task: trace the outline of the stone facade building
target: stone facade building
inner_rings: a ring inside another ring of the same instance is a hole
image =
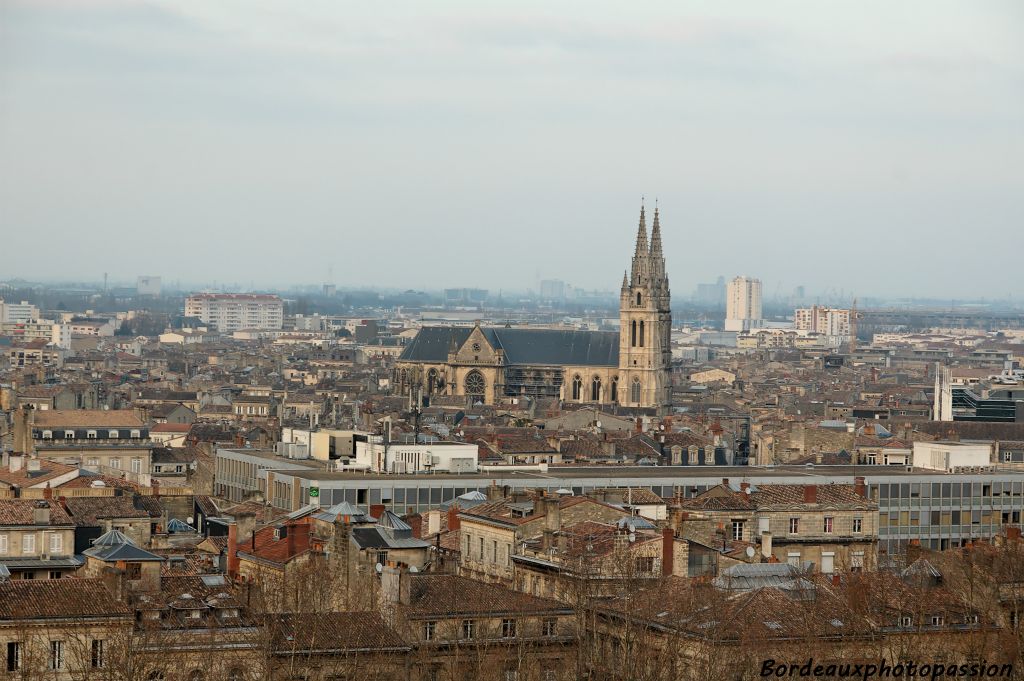
[[[463,396],[473,403],[494,404],[508,397],[557,398],[567,402],[607,405],[662,411],[671,403],[670,290],[662,248],[660,218],[656,209],[649,243],[642,207],[631,271],[624,274],[620,295],[620,332],[473,326],[474,328],[424,327],[402,353],[396,364],[394,380],[399,394],[428,398],[433,395]]]

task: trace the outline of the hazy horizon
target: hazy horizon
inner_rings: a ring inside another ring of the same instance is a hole
[[[681,298],[720,275],[748,274],[766,281],[765,296],[803,284],[810,291],[842,290],[861,297],[1002,298],[1024,296],[1023,278],[1004,272],[1024,243],[1024,39],[1024,6],[1014,2],[708,3],[519,3],[493,7],[463,2],[362,5],[184,0],[171,4],[118,0],[0,0],[0,230],[5,257],[0,279],[132,280],[143,273],[181,281],[254,282],[256,286],[335,283],[340,287],[535,289],[540,279],[561,279],[583,289],[615,290],[629,264],[642,194],[650,211],[658,198],[672,291]]]

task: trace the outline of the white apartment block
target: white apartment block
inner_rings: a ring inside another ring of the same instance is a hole
[[[35,340],[42,339],[53,345],[65,349],[70,349],[72,336],[70,327],[48,320],[36,320],[13,322],[0,322],[0,335],[8,336],[21,340]]]
[[[741,332],[761,326],[762,314],[762,285],[760,280],[743,276],[738,276],[731,280],[727,285],[725,330]]]
[[[222,333],[245,329],[281,329],[283,325],[283,301],[277,295],[257,294],[193,294],[186,299],[185,316],[198,318],[204,323],[212,326]]]
[[[39,308],[25,301],[18,303],[7,303],[0,299],[0,323],[26,322],[39,319]]]
[[[807,331],[832,336],[849,337],[851,332],[851,310],[823,307],[815,305],[809,308],[799,308],[794,311],[794,325],[797,330]]]

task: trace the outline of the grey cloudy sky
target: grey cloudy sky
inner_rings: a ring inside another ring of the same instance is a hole
[[[1024,293],[1019,260],[1024,241],[1024,3],[971,1],[787,2],[374,2],[226,0],[125,1],[81,0],[0,0],[0,278],[132,278],[139,273],[199,282],[316,283],[330,279],[343,286],[532,288],[539,278],[562,278],[586,288],[614,289],[628,263],[641,193],[660,198],[673,291],[687,295],[697,282],[746,272],[766,280],[766,295],[779,286],[942,297]]]

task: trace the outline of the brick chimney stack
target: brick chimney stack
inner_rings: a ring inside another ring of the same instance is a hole
[[[460,510],[457,506],[451,506],[447,512],[447,524],[449,531],[459,530],[460,526],[460,520],[458,515]]]
[[[674,530],[668,527],[662,529],[662,539],[663,543],[662,550],[662,572],[663,576],[672,576],[674,569]]]
[[[817,503],[817,485],[804,485],[804,503],[811,504]]]
[[[237,578],[239,571],[239,561],[237,553],[238,549],[238,525],[233,521],[228,527],[227,570],[229,578],[233,579]]]
[[[854,490],[857,495],[863,498],[867,498],[867,492],[866,488],[865,479],[863,476],[857,476],[854,480]]]

